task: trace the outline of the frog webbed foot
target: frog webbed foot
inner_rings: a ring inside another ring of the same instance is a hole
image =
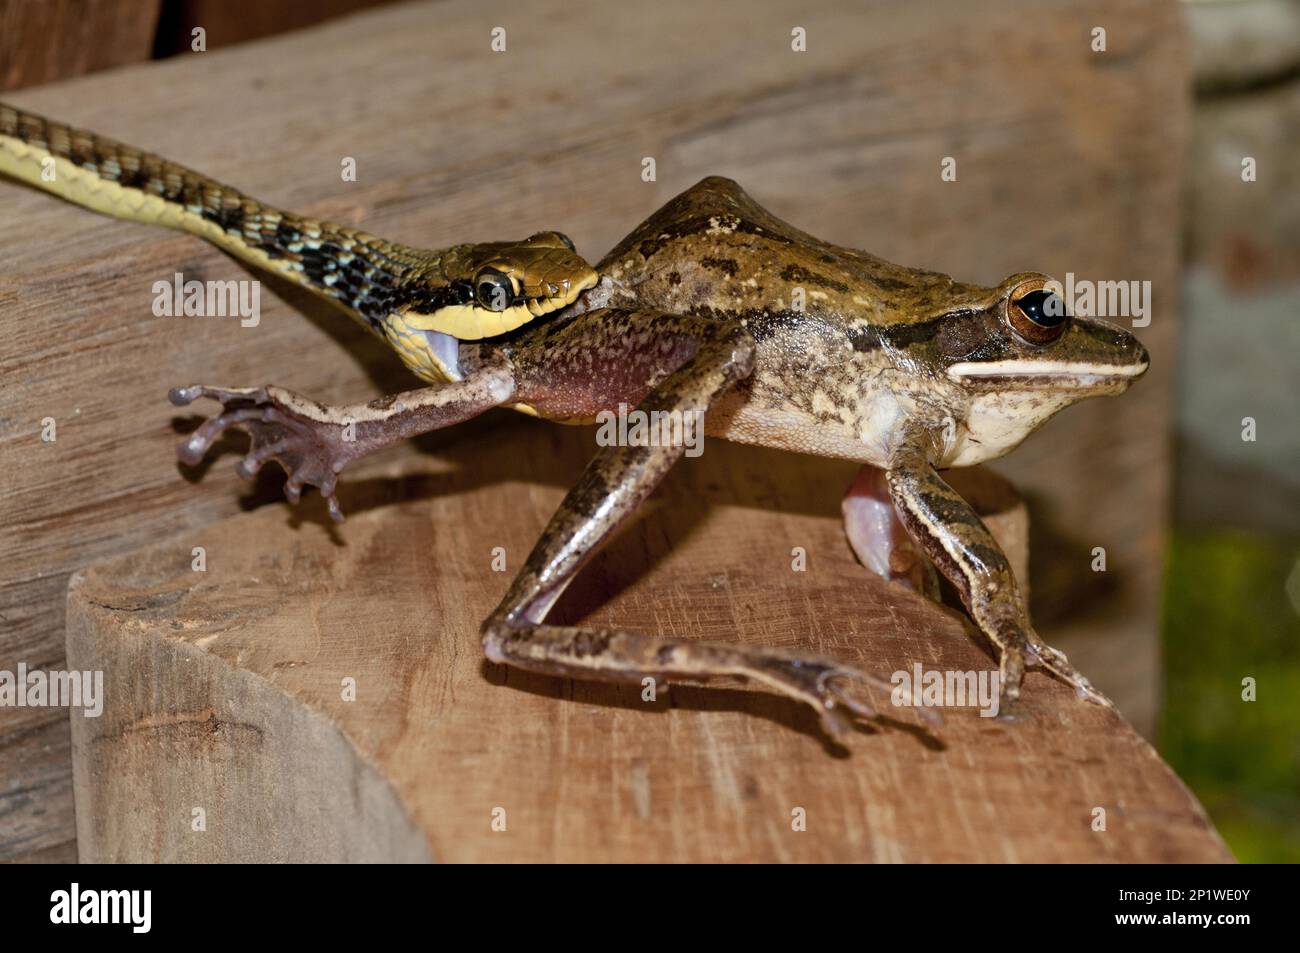
[[[222,403],[222,412],[204,422],[177,449],[182,463],[197,464],[226,430],[236,426],[250,433],[251,447],[236,468],[242,477],[252,478],[268,460],[278,461],[287,474],[286,496],[296,504],[305,486],[318,486],[335,522],[344,519],[335,494],[338,475],[350,462],[411,437],[460,422],[507,401],[515,390],[509,367],[493,364],[462,380],[428,387],[356,405],[328,406],[275,386],[252,388],[223,388],[201,385],[173,388],[168,395],[172,403],[182,407],[204,396]]]
[[[1054,675],[1062,681],[1074,688],[1077,696],[1088,701],[1113,709],[1114,703],[1092,685],[1088,679],[1074,669],[1064,652],[1045,643],[1032,628],[1020,639],[1014,640],[1002,649],[1004,659],[1011,650],[1022,660],[1021,665],[1044,670]],[[1004,675],[1003,682],[1004,698],[1006,688],[1012,683]],[[1015,683],[1018,694],[1019,682],[1018,678]]]
[[[758,647],[742,647],[746,657],[746,677],[812,706],[819,716],[824,730],[831,735],[846,731],[855,718],[869,720],[879,718],[879,712],[859,699],[861,686],[874,687],[889,694],[893,703],[913,708],[922,719],[932,724],[941,720],[936,713],[922,706],[909,690],[902,699],[893,697],[897,690],[889,683],[852,665],[827,658]]]
[[[184,406],[203,396],[222,403],[223,412],[207,420],[176,448],[179,459],[188,465],[198,464],[224,432],[235,426],[247,431],[251,439],[249,451],[235,467],[240,475],[250,480],[268,460],[278,461],[288,476],[284,493],[293,502],[297,502],[305,485],[318,486],[334,521],[343,520],[335,492],[338,474],[355,455],[355,440],[349,440],[348,422],[331,409],[274,386],[255,388],[225,388],[197,385],[173,388],[168,394],[173,405]]]
[[[827,735],[841,735],[860,719],[871,720],[880,717],[861,690],[871,686],[890,695],[891,684],[852,665],[825,657],[763,646],[661,638],[625,631],[532,623],[497,614],[483,626],[483,644],[487,657],[494,662],[548,674],[613,681],[634,681],[648,677],[666,682],[706,684],[718,678],[741,678],[813,707]],[[938,720],[931,710],[915,707],[920,716],[933,723]],[[902,703],[915,706],[917,700],[909,695]]]

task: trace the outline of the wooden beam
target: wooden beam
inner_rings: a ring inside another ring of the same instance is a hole
[[[837,743],[825,738],[811,710],[764,692],[675,686],[647,702],[640,685],[614,686],[531,675],[484,662],[477,631],[595,445],[595,433],[505,418],[494,430],[440,448],[440,470],[401,488],[351,485],[343,505],[357,515],[336,532],[316,507],[306,521],[281,504],[109,561],[73,578],[69,599],[68,663],[73,670],[104,672],[106,705],[101,718],[71,717],[81,860],[149,862],[408,860],[472,861],[1201,862],[1231,859],[1194,799],[1131,726],[1043,675],[1028,676],[1024,717],[1011,724],[980,716],[974,699],[932,729],[876,692],[882,721]],[[679,465],[639,519],[587,568],[556,606],[556,616],[666,635],[797,647],[850,659],[885,677],[899,670],[986,672],[995,667],[964,616],[882,582],[854,561],[842,533],[834,495],[853,477],[852,465],[714,442],[700,458]],[[1012,551],[1023,552],[1024,513],[998,519]],[[792,569],[795,547],[806,553],[807,569]],[[195,546],[202,548],[206,571],[193,571]],[[532,463],[526,478],[519,471],[520,446]],[[499,546],[505,572],[491,570]]]

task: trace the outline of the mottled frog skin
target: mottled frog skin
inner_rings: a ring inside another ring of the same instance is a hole
[[[756,344],[755,371],[711,412],[709,432],[738,441],[887,466],[903,424],[923,417],[938,433],[948,426],[938,466],[965,466],[1002,456],[1054,413],[1084,396],[1121,391],[1146,365],[1146,352],[1131,335],[1108,325],[1075,319],[1050,350],[1019,340],[1000,313],[1013,289],[1048,278],[1037,274],[1014,274],[993,288],[957,282],[944,274],[894,265],[870,254],[825,243],[775,218],[730,180],[712,177],[674,199],[626,239],[596,267],[617,287],[608,303],[703,315],[745,323]],[[804,310],[796,310],[792,301],[798,287],[804,291]]]

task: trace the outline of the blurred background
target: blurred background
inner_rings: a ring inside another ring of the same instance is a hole
[[[1200,798],[1241,861],[1300,861],[1300,430],[1296,410],[1300,370],[1300,75],[1300,0],[1183,0],[1180,18],[1190,52],[1181,66],[1191,104],[1182,156],[1170,166],[1182,170],[1180,293],[1158,299],[1181,309],[1173,387],[1171,487],[1148,498],[1169,507],[1169,529],[1156,550],[1163,563],[1159,651],[1129,650],[1140,682],[1123,708]],[[0,89],[13,90],[189,51],[193,27],[202,25],[211,51],[383,4],[377,0],[269,0],[255,3],[208,0],[0,0]],[[1034,576],[1035,618],[1050,620],[1078,606],[1078,592],[1047,577]],[[1259,703],[1242,702],[1242,679],[1254,679]],[[1009,467],[1014,478],[1035,466],[1031,440],[1025,461]],[[1241,182],[1242,157],[1254,158],[1255,181]],[[795,224],[821,234],[806,212]],[[1118,625],[1113,616],[1097,622],[1104,629]],[[636,219],[610,226],[619,235]],[[916,264],[945,266],[941,258]]]
[[[1300,113],[1300,5],[1292,0],[1193,0],[1185,5],[1191,40],[1194,91],[1184,213],[1183,318],[1176,386],[1176,445],[1173,512],[1163,611],[1164,687],[1157,746],[1201,799],[1242,861],[1300,861],[1300,512]],[[1254,157],[1262,172],[1251,188],[1227,188],[1228,172],[1240,173],[1242,156]],[[1235,694],[1248,676],[1273,698],[1271,704],[1240,704]],[[1255,440],[1242,439],[1245,418],[1256,421]]]

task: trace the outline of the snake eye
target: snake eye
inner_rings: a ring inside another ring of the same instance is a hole
[[[1013,293],[1007,307],[1008,322],[1017,335],[1029,343],[1041,345],[1053,342],[1063,334],[1069,317],[1063,300],[1055,293],[1040,285],[1022,293]]]
[[[494,269],[485,269],[476,276],[474,284],[476,300],[483,308],[496,312],[505,311],[510,305],[514,296],[513,286],[508,276]]]
[[[573,241],[566,234],[557,232],[554,234],[570,252],[576,253],[576,247]]]

